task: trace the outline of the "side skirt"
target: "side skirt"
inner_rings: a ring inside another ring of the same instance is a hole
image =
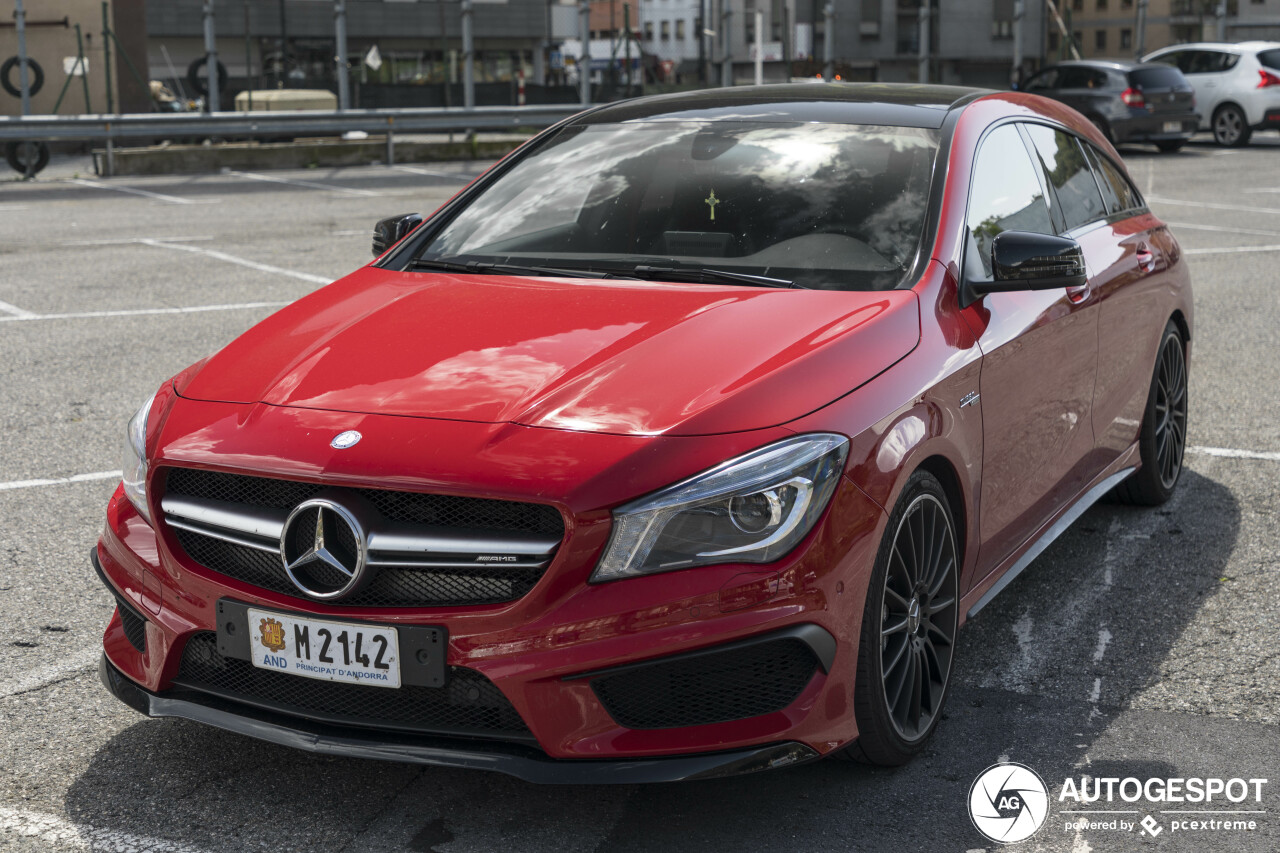
[[[1107,477],[1077,499],[1040,537],[982,596],[966,613],[966,619],[971,619],[1003,590],[1068,528],[1101,498],[1136,470],[1136,466],[1124,468]]]

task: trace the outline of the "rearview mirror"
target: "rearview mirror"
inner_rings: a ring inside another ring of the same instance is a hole
[[[1029,232],[1005,231],[995,237],[990,245],[993,279],[989,281],[966,281],[967,304],[987,293],[1053,289],[1083,286],[1088,278],[1081,248],[1074,239]]]
[[[384,219],[376,224],[373,232],[372,249],[374,257],[379,256],[419,226],[424,220],[423,215],[416,213],[408,213]]]

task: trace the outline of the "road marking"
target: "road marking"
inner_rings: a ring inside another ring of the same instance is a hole
[[[389,168],[396,170],[425,176],[447,178],[467,182],[473,180],[477,176],[460,173],[437,171],[408,166],[398,165],[394,165]]]
[[[0,205],[0,212],[17,211],[27,210],[27,205]]]
[[[198,236],[158,237],[127,237],[111,239],[101,239],[78,241],[73,241],[57,244],[61,246],[92,246],[115,245],[127,245],[140,244],[148,240],[163,242],[202,242],[214,240],[214,236],[204,235]],[[1279,232],[1276,236],[1280,236]]]
[[[176,243],[144,238],[138,241],[142,244],[154,247],[200,254],[219,260],[264,272],[282,275],[309,282],[325,285],[331,283],[332,279],[303,272],[283,268],[258,262],[210,249]]]
[[[1269,245],[1217,248],[1183,249],[1183,253],[1189,255],[1206,255],[1240,253],[1252,253],[1280,251],[1280,244]]]
[[[75,312],[35,315],[28,317],[0,316],[0,323],[9,322],[53,320],[105,318],[114,317],[183,314],[219,311],[242,310],[268,308],[278,308],[290,303],[286,301],[265,301],[263,302],[237,303],[167,308],[110,310],[106,311]]]
[[[121,185],[111,185],[84,179],[67,179],[67,183],[130,194],[148,198],[170,204],[218,203],[221,199],[202,199],[198,200],[183,198]]]
[[[1212,209],[1275,214],[1280,214],[1280,208],[1269,208],[1239,205],[1183,200],[1160,197],[1148,196],[1146,201],[1164,204]]]
[[[294,180],[248,172],[234,171],[229,171],[223,174],[254,180],[323,190],[359,196],[375,197],[383,194],[373,191],[307,181]]]
[[[1260,451],[1251,451],[1228,448],[1197,446],[1189,446],[1186,451],[1205,455],[1218,457],[1270,461],[1280,461],[1280,452]]]
[[[0,482],[0,491],[68,484],[73,483],[116,479],[122,477],[122,471],[116,470],[79,474],[62,478],[35,479],[18,481]]]
[[[73,822],[58,816],[32,810],[0,807],[0,835],[32,840],[40,843],[42,847],[57,845],[85,851],[127,851],[131,853],[204,853],[198,848],[184,843],[148,836],[144,836]]]
[[[1098,641],[1094,652],[1093,659],[1094,663],[1100,663],[1104,656],[1108,645],[1112,639],[1112,635],[1104,625],[1098,632]]]
[[[0,311],[18,318],[24,318],[29,319],[38,316],[32,312],[24,310],[4,301],[0,301]]]
[[[69,679],[94,667],[102,653],[101,648],[96,646],[73,653],[61,662],[33,670],[17,678],[4,682],[0,682],[0,699],[36,690]]]
[[[1217,226],[1178,222],[1167,222],[1166,224],[1175,228],[1239,234],[1245,234],[1263,236],[1280,237],[1280,231],[1274,231]]]

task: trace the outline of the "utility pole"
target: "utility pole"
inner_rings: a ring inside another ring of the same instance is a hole
[[[285,0],[279,0],[280,36],[280,44],[281,48],[280,57],[280,68],[278,80],[278,88],[284,89],[288,75],[288,57]]]
[[[1148,0],[1137,0],[1136,5],[1135,48],[1135,58],[1139,59],[1145,54],[1145,31],[1147,12]]]
[[[21,93],[21,107],[23,116],[30,114],[30,105],[29,76],[25,32],[25,16],[23,0],[16,0],[15,15],[15,25],[18,44],[19,68],[19,85]]]
[[[581,105],[585,107],[591,104],[591,82],[590,78],[591,70],[590,43],[590,0],[580,0],[579,7],[579,20],[581,51],[578,61],[580,96]]]
[[[705,87],[709,81],[710,76],[709,69],[709,58],[707,50],[707,0],[699,0],[699,14],[696,21],[698,44],[699,81]]]
[[[338,90],[338,107],[339,111],[348,109],[350,105],[347,57],[348,48],[347,43],[347,36],[345,0],[335,0],[334,7],[336,38],[336,66]]]
[[[918,83],[929,83],[929,68],[931,33],[930,34],[931,12],[929,0],[926,0],[919,10],[919,24],[918,29],[919,41],[918,64]]]
[[[107,114],[115,113],[112,87],[112,79],[110,45],[111,31],[109,15],[109,3],[104,0],[101,7],[103,23],[102,37],[103,49],[103,62],[106,90]]]
[[[1215,13],[1217,29],[1217,41],[1222,42],[1226,42],[1226,25],[1227,7],[1225,2],[1220,2],[1216,8]]]
[[[207,112],[212,113],[218,111],[220,105],[218,85],[218,61],[217,57],[213,0],[205,0],[203,12],[204,16],[203,24],[206,55],[207,89]]]
[[[451,89],[452,81],[450,77],[450,65],[448,61],[448,51],[447,28],[445,5],[442,1],[437,3],[439,17],[441,64],[441,75],[443,82],[443,91],[445,107],[451,109]]]
[[[757,7],[755,11],[755,24],[754,45],[755,49],[754,70],[754,81],[757,86],[763,85],[763,11]]]
[[[833,0],[828,0],[824,7],[824,37],[823,41],[824,59],[824,70],[823,74],[825,82],[832,82],[835,76],[834,63],[835,9]]]
[[[474,50],[472,26],[473,8],[472,0],[461,0],[461,19],[464,66],[464,107],[469,110],[475,108],[474,73]]]
[[[255,82],[251,79],[252,63],[252,55],[250,29],[250,9],[249,0],[244,0],[243,10],[244,14],[244,36],[245,58],[247,103],[247,109],[253,112],[253,92],[255,88]]]
[[[1013,12],[1013,33],[1012,82],[1015,87],[1020,87],[1023,57],[1022,28],[1024,13],[1024,0],[1015,0]]]
[[[632,78],[632,74],[630,52],[630,4],[624,4],[624,34],[625,44],[624,51],[626,90],[625,97],[631,97]]]

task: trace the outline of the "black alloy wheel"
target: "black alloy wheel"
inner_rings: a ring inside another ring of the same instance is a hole
[[[948,691],[954,655],[959,611],[958,580],[959,558],[952,516],[939,481],[926,471],[913,473],[889,521],[873,572],[862,624],[855,698],[859,738],[849,749],[849,757],[882,765],[900,765],[918,753],[939,722]]]
[[[1153,506],[1165,503],[1173,494],[1181,474],[1186,445],[1189,395],[1186,344],[1176,323],[1169,321],[1162,336],[1138,442],[1142,467],[1114,490],[1115,497],[1124,503]]]

